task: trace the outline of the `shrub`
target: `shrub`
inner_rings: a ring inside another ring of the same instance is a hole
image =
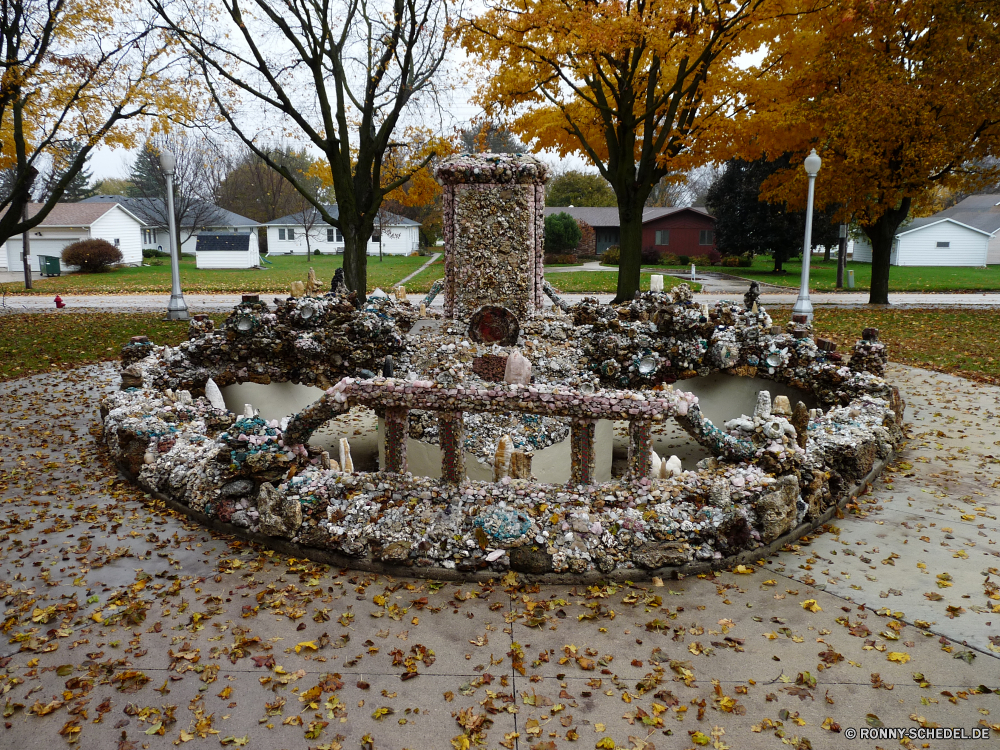
[[[739,266],[740,260],[740,256],[730,255],[723,258],[721,264],[723,267],[734,268]]]
[[[753,253],[747,253],[738,257],[738,266],[742,268],[747,268],[752,267],[753,263]]]
[[[691,261],[690,257],[685,255],[676,256],[681,266],[685,266],[689,265]]]
[[[577,264],[577,256],[573,254],[562,254],[556,256],[556,263],[563,264]]]
[[[582,233],[575,219],[567,213],[561,212],[544,217],[544,240],[545,248],[548,252],[558,254],[577,247],[582,238]]]
[[[169,258],[169,251],[160,251],[156,249],[152,248],[143,248],[142,253],[143,257],[147,259],[156,258]]]
[[[646,246],[641,251],[641,262],[645,265],[659,265],[661,258],[661,252],[656,246]]]
[[[319,248],[316,248],[312,250],[312,254],[316,256],[320,256],[323,254]]]
[[[717,250],[713,249],[708,252],[706,256],[709,262],[713,265],[720,265],[722,258],[722,254]]]
[[[704,255],[693,256],[689,258],[689,263],[698,266],[706,266],[711,265],[710,257],[706,254]]]
[[[65,247],[62,252],[62,261],[67,265],[78,266],[81,272],[87,273],[102,272],[123,261],[123,256],[120,250],[108,241],[99,239],[90,239],[76,242]]]
[[[660,264],[667,266],[676,266],[681,265],[681,262],[677,255],[666,253],[668,254],[661,254],[660,259]]]
[[[616,244],[607,248],[601,257],[601,262],[608,265],[619,265],[620,259],[620,248]]]

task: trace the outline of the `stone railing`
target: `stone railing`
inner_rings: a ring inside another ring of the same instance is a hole
[[[700,415],[694,394],[669,389],[656,398],[633,391],[603,391],[591,394],[557,387],[552,389],[502,384],[490,388],[442,387],[431,382],[379,378],[361,381],[346,378],[326,392],[324,396],[291,419],[284,433],[285,445],[302,445],[324,423],[358,405],[384,411],[386,471],[400,474],[407,471],[406,443],[409,432],[409,410],[414,409],[438,412],[443,480],[453,483],[461,482],[465,475],[463,448],[463,412],[524,413],[571,419],[571,484],[593,484],[595,475],[594,435],[596,422],[603,419],[629,421],[629,476],[635,479],[650,476],[652,449],[651,424],[673,417],[698,440],[714,434],[712,425]],[[718,448],[717,438],[711,445]]]

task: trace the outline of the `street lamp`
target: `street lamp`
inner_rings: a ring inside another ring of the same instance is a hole
[[[807,322],[811,323],[813,318],[813,307],[809,294],[809,278],[811,254],[811,241],[815,179],[821,166],[821,159],[814,148],[804,161],[804,166],[808,179],[808,188],[801,282],[799,295],[792,311],[794,315],[807,315]]]
[[[166,202],[171,263],[171,293],[165,320],[178,320],[185,321],[190,319],[189,313],[181,291],[179,269],[179,258],[180,250],[177,246],[173,194],[173,179],[176,163],[175,156],[168,150],[164,149],[160,155],[160,165],[166,180]]]

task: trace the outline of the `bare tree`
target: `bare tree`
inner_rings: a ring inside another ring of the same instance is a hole
[[[384,173],[385,161],[408,140],[404,117],[437,100],[437,75],[445,55],[444,31],[450,16],[445,0],[250,0],[246,7],[237,0],[220,0],[218,5],[233,26],[220,30],[216,17],[195,0],[148,0],[200,67],[202,76],[219,111],[249,150],[284,177],[312,204],[326,223],[341,230],[345,244],[344,268],[347,287],[365,297],[367,277],[366,247],[384,198],[433,158],[433,154],[389,180]],[[322,200],[299,176],[278,161],[257,140],[261,119],[244,123],[241,112],[246,101],[252,101],[266,114],[279,117],[283,129],[313,144],[325,157],[339,212],[334,218]]]
[[[137,155],[130,173],[129,208],[148,224],[163,227],[169,227],[166,198],[166,182],[159,163],[160,154],[164,149],[172,151],[176,159],[174,178],[174,218],[177,231],[176,241],[178,249],[193,236],[204,228],[225,223],[225,214],[212,201],[220,180],[220,165],[225,163],[214,144],[207,138],[192,135],[175,134],[168,136],[160,136],[148,141]]]
[[[264,223],[289,215],[303,209],[308,203],[296,189],[293,184],[250,149],[243,146],[239,153],[229,159],[229,169],[217,189],[215,201],[219,206]],[[315,160],[303,149],[297,149],[285,144],[262,145],[258,147],[265,151],[271,160],[292,172],[302,184],[306,185],[313,194],[321,196],[324,203],[330,202],[326,191],[317,173]]]

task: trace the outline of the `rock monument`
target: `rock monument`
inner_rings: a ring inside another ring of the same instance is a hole
[[[445,251],[445,317],[467,320],[479,309],[488,305],[503,306],[523,321],[542,308],[544,209],[544,187],[548,170],[544,164],[529,154],[461,154],[446,160],[437,168],[436,177],[444,186],[443,206]]]

